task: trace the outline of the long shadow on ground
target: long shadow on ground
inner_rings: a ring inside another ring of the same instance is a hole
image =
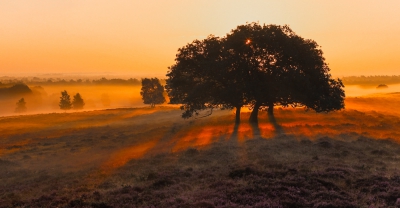
[[[235,127],[229,117],[215,117],[191,123],[183,122],[172,122],[166,117],[155,126],[141,125],[134,125],[135,119],[129,120],[128,125],[113,125],[62,137],[61,141],[70,143],[57,144],[56,140],[48,140],[49,144],[30,146],[22,152],[10,153],[0,160],[0,174],[2,182],[0,189],[0,207],[255,207],[395,207],[400,205],[400,176],[398,172],[400,161],[400,145],[392,139],[382,139],[379,135],[396,136],[396,125],[400,120],[396,117],[384,117],[379,114],[365,114],[353,111],[324,116],[316,116],[305,113],[278,111],[275,123],[271,122],[259,124],[259,137],[254,137],[254,130],[245,122]],[[53,155],[56,150],[75,160],[69,163],[79,162],[80,156],[94,157],[96,152],[105,153],[112,158],[125,158],[124,163],[106,174],[98,170],[97,166],[83,167],[77,170],[64,170],[61,162],[47,166],[56,169],[29,169],[24,166],[46,158],[63,158],[59,155]],[[153,146],[147,150],[139,157],[132,156],[139,151],[128,152],[129,148],[137,148],[157,138]],[[150,117],[143,117],[141,122],[149,121],[162,114],[157,114]],[[265,131],[274,131],[273,135]]]

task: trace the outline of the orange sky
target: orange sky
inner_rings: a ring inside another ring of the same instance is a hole
[[[124,0],[109,1],[105,0],[0,0],[0,75],[20,75],[44,73],[79,73],[124,74],[131,77],[152,76],[165,76],[168,66],[172,65],[178,48],[195,39],[202,39],[211,34],[223,36],[238,25],[256,21],[262,24],[288,24],[300,36],[314,40],[321,45],[334,76],[355,75],[400,75],[400,0],[394,0],[338,0],[332,1],[310,0],[261,0],[257,1],[221,0]]]

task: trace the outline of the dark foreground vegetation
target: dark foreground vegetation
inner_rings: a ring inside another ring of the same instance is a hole
[[[258,139],[246,141],[242,146],[232,143],[215,143],[209,149],[201,150],[190,148],[182,152],[161,154],[132,161],[116,172],[114,176],[93,187],[82,186],[80,179],[70,175],[58,176],[49,175],[48,171],[21,173],[32,178],[31,184],[21,184],[12,191],[3,194],[3,207],[14,206],[45,207],[191,207],[361,207],[371,205],[375,207],[394,207],[399,205],[400,195],[400,174],[386,172],[392,168],[390,163],[399,163],[397,156],[400,152],[399,146],[391,141],[381,141],[370,138],[359,137],[349,142],[339,141],[328,138],[322,138],[313,142],[306,139],[301,141],[289,136],[279,136],[272,140]],[[43,195],[29,200],[21,200],[18,192],[27,192],[24,188],[33,189],[35,183],[45,189]],[[68,194],[58,189],[71,186]],[[61,180],[72,184],[60,184]],[[3,167],[7,161],[2,161]],[[377,159],[378,156],[385,159]],[[384,150],[379,148],[388,147]]]
[[[318,114],[301,110],[288,110],[276,109],[273,121],[265,112],[261,112],[259,126],[244,122],[237,126],[232,124],[233,113],[226,111],[216,111],[212,116],[201,119],[183,120],[178,109],[161,107],[163,108],[121,109],[63,114],[48,114],[0,118],[1,141],[0,159],[0,207],[396,207],[400,206],[400,147],[399,142],[400,118],[383,112],[347,110],[331,114]],[[247,120],[251,113],[242,113],[243,120]]]
[[[372,205],[383,207],[399,205],[400,191],[400,174],[386,174],[387,164],[376,159],[377,155],[385,157],[390,160],[400,153],[399,145],[392,146],[392,141],[379,141],[369,138],[359,137],[349,142],[338,141],[328,138],[322,138],[316,141],[312,142],[307,139],[299,141],[295,138],[288,136],[278,136],[272,140],[258,139],[247,141],[241,146],[233,143],[215,143],[208,149],[201,151],[191,148],[177,154],[164,154],[146,158],[129,163],[118,175],[122,178],[131,177],[131,181],[121,187],[103,193],[95,192],[86,196],[81,196],[70,202],[94,207],[107,205],[117,207],[125,206],[186,207],[358,207]],[[391,148],[384,150],[373,148],[377,146],[386,146]],[[101,185],[107,186],[113,183],[107,181]],[[366,146],[368,151],[363,153]]]

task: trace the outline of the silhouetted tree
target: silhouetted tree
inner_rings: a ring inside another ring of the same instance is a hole
[[[26,103],[24,99],[25,98],[21,98],[16,104],[17,105],[15,111],[17,113],[21,113],[26,112],[27,108],[26,107]]]
[[[198,114],[198,111],[209,108],[212,109],[220,106],[222,101],[218,101],[220,97],[217,95],[219,86],[215,85],[220,83],[216,81],[218,75],[215,71],[224,67],[218,65],[223,63],[220,58],[221,42],[219,38],[210,35],[208,38],[202,41],[196,40],[182,48],[180,48],[175,60],[177,63],[169,68],[170,70],[167,76],[169,76],[166,87],[170,98],[170,103],[182,103],[181,109],[185,110],[182,116],[185,118],[191,117],[193,113]]]
[[[159,80],[157,79],[159,78],[145,78],[143,79],[142,80],[142,86],[141,91],[140,93],[144,102],[144,104],[150,104],[152,108],[153,107],[157,104],[161,104],[165,102],[165,98],[163,94],[164,90],[164,86],[161,85]]]
[[[255,23],[238,26],[223,38],[211,36],[202,41],[196,40],[179,49],[175,59],[176,63],[170,67],[167,74],[168,78],[166,87],[172,103],[182,103],[181,109],[185,110],[182,116],[186,118],[198,113],[198,111],[210,108],[231,108],[236,107],[237,111],[236,122],[239,122],[240,108],[244,105],[248,105],[253,108],[250,118],[250,122],[257,122],[258,111],[264,107],[268,108],[268,112],[272,116],[274,105],[289,106],[302,106],[319,112],[337,110],[344,108],[344,96],[343,85],[341,81],[332,79],[327,65],[320,49],[315,41],[304,39],[294,33],[288,26],[266,25],[260,25]]]
[[[73,98],[72,105],[73,109],[77,110],[82,109],[83,109],[84,105],[85,105],[84,101],[79,93],[77,93]]]
[[[329,70],[319,46],[315,41],[304,39],[297,35],[287,26],[263,25],[264,26],[254,23],[240,26],[227,35],[227,45],[226,49],[232,51],[231,56],[234,61],[241,63],[245,63],[240,70],[245,71],[242,75],[246,83],[245,93],[253,109],[250,118],[250,122],[257,122],[257,118],[259,109],[264,106],[268,108],[268,113],[272,116],[274,105],[289,106],[303,106],[308,109],[312,109],[318,112],[337,110],[344,108],[344,96],[343,85],[341,81],[332,79]]]
[[[60,109],[64,110],[68,110],[71,109],[72,105],[70,98],[70,96],[67,92],[66,90],[65,90],[61,92],[61,95],[59,105]]]

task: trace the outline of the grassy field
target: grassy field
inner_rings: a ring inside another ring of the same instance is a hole
[[[265,112],[260,113],[259,125],[250,125],[247,121],[250,112],[242,113],[242,124],[234,126],[234,114],[230,111],[216,111],[209,117],[185,120],[180,118],[181,111],[176,107],[136,108],[0,117],[0,207],[400,207],[400,115],[397,109],[400,104],[399,94],[392,93],[346,99],[346,110],[327,114],[318,114],[300,109],[275,109],[275,118],[269,118]]]

